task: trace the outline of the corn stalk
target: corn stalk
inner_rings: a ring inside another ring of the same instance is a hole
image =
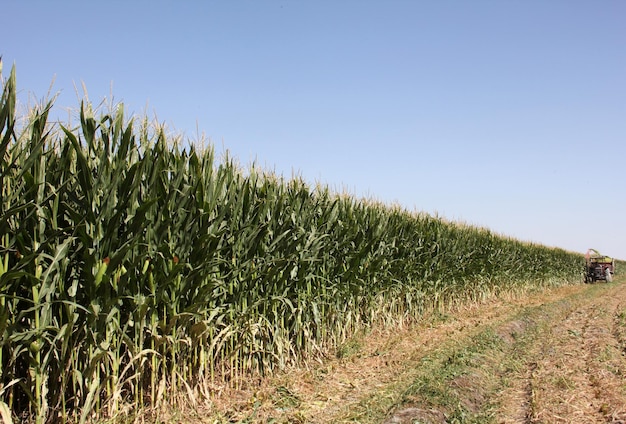
[[[228,156],[217,162],[212,147],[201,149],[169,135],[161,125],[125,117],[122,104],[106,112],[94,110],[88,102],[81,105],[77,124],[53,125],[48,122],[51,101],[33,110],[19,129],[15,124],[15,72],[3,84],[0,117],[0,407],[16,416],[31,416],[36,422],[78,420],[85,423],[94,415],[114,415],[124,402],[153,405],[178,402],[173,393],[198,393],[205,380],[239,386],[249,374],[267,372],[331,350],[363,328],[374,324],[399,325],[419,318],[426,310],[448,307],[530,287],[578,281],[583,255],[506,238],[483,229],[446,222],[438,218],[334,192],[323,186],[311,187],[299,177],[287,180],[252,166],[244,171]]]

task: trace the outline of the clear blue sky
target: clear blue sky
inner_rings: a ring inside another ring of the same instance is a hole
[[[3,5],[0,46],[5,76],[15,63],[22,102],[45,98],[53,79],[52,93],[59,93],[57,109],[79,105],[74,87],[84,83],[94,104],[106,97],[121,102],[136,115],[148,114],[196,140],[197,129],[211,140],[219,154],[226,148],[246,167],[251,161],[289,177],[294,171],[312,183],[319,182],[334,189],[477,225],[519,239],[584,253],[589,246],[626,260],[626,0],[606,0],[344,1],[251,1],[57,1],[7,0]]]

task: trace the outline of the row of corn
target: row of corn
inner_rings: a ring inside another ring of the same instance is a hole
[[[16,420],[26,417],[34,422],[88,420],[94,415],[112,415],[128,404],[156,406],[161,402],[178,402],[175,392],[209,396],[211,386],[243,384],[247,376],[264,373],[306,357],[324,354],[367,325],[399,325],[429,310],[538,285],[576,281],[580,276],[582,255],[508,239],[484,229],[453,224],[437,218],[307,185],[299,177],[288,180],[252,167],[244,171],[228,156],[216,161],[212,148],[196,148],[145,119],[126,119],[121,105],[106,112],[94,111],[90,104],[82,104],[74,125],[49,122],[50,102],[33,108],[26,116],[16,117],[15,69],[2,83],[0,117],[0,411]]]

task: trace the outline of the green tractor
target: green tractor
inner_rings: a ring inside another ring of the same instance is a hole
[[[602,281],[611,282],[615,271],[615,262],[613,258],[600,254],[596,249],[589,249],[585,256],[586,260],[585,273],[585,283],[594,283],[599,280]]]

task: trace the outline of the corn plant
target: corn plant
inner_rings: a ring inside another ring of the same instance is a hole
[[[211,395],[202,390],[205,381],[238,386],[251,374],[262,374],[312,356],[326,354],[362,328],[373,325],[397,325],[417,319],[426,311],[538,286],[579,281],[582,255],[510,239],[486,230],[447,222],[441,219],[309,185],[300,178],[284,179],[252,165],[245,171],[228,155],[218,161],[211,146],[202,149],[166,132],[165,127],[140,119],[127,119],[122,104],[103,112],[84,102],[80,107],[76,123],[52,124],[48,118],[52,103],[43,103],[17,126],[15,69],[3,83],[0,117],[0,413],[41,423],[55,421],[89,421],[93,415],[114,415],[125,404],[157,406],[162,402],[176,403],[180,392]]]

